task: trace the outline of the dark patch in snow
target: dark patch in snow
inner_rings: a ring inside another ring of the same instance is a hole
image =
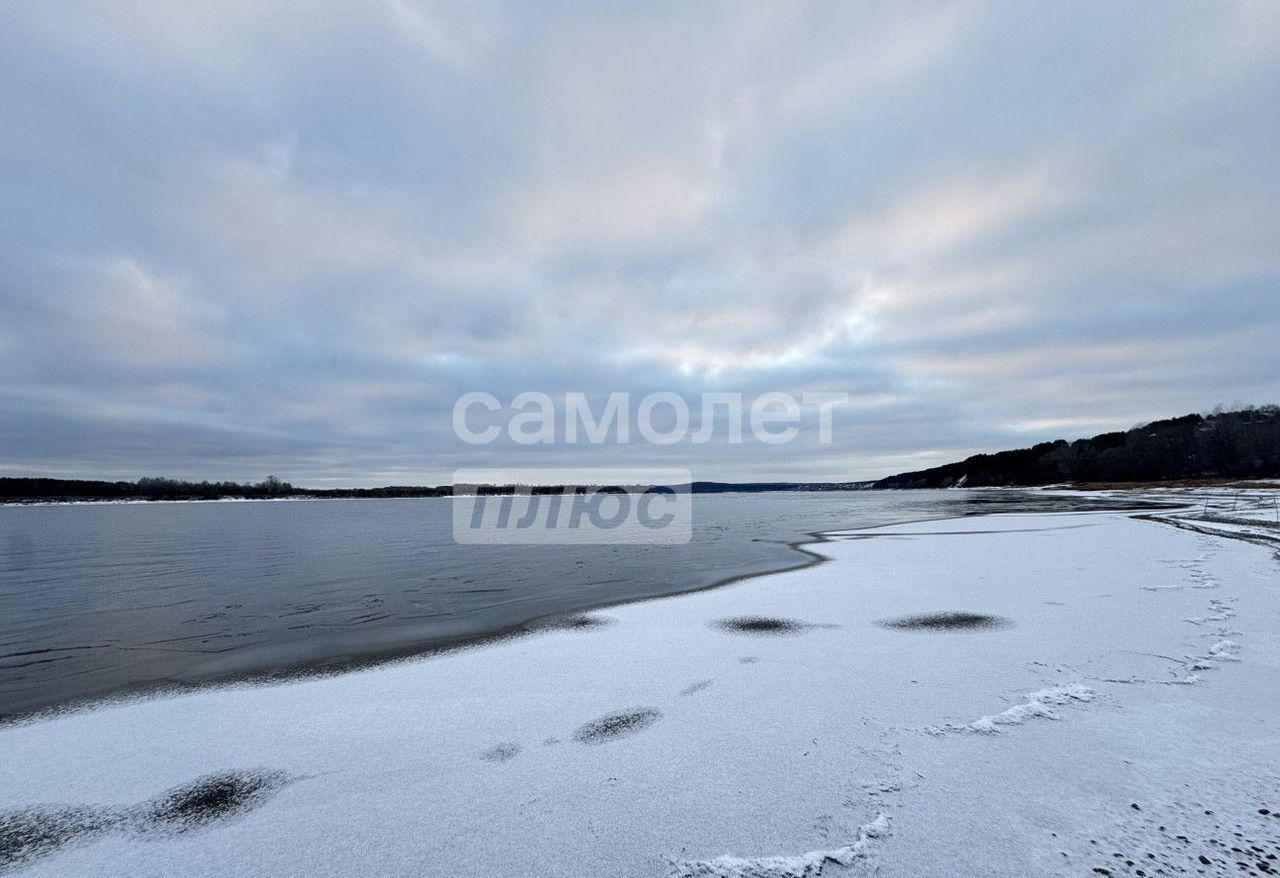
[[[144,833],[181,833],[246,813],[261,805],[278,791],[289,779],[282,771],[228,771],[205,776],[168,792],[133,809],[129,818],[135,830]]]
[[[715,680],[707,679],[692,684],[681,691],[679,695],[686,696],[695,694],[706,689],[712,685]]]
[[[579,614],[572,616],[544,620],[533,626],[540,630],[565,630],[576,631],[596,629],[612,624],[615,620],[604,616]]]
[[[883,627],[901,630],[941,631],[978,630],[989,630],[1011,626],[1011,620],[996,616],[962,611],[949,611],[936,613],[914,614],[883,620],[878,623]]]
[[[481,759],[485,761],[499,763],[505,762],[515,758],[521,751],[521,746],[516,742],[502,742],[488,749],[481,755]]]
[[[38,806],[0,813],[0,873],[6,873],[52,853],[71,843],[90,840],[111,828],[120,820],[120,814],[114,809],[79,807]]]
[[[91,841],[109,832],[124,832],[145,837],[181,833],[246,813],[262,804],[290,779],[281,771],[229,771],[206,776],[130,808],[103,806],[34,806],[0,813],[0,874],[23,867],[70,844]]]
[[[740,664],[753,664],[759,662],[759,658],[755,656],[744,656],[739,659]]]
[[[709,624],[716,628],[731,633],[754,635],[788,635],[800,633],[817,626],[799,620],[758,616],[742,616],[715,620]]]
[[[595,745],[602,744],[635,734],[651,725],[661,717],[661,713],[653,708],[638,708],[607,715],[582,725],[574,732],[574,739],[580,743]]]

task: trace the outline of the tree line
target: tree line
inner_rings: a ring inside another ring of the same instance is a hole
[[[1268,405],[1194,414],[1143,424],[1126,431],[1112,432],[1070,442],[1062,440],[991,454],[979,454],[956,463],[892,476],[873,483],[875,488],[927,488],[1007,486],[1031,486],[1064,483],[1134,483],[1205,479],[1251,479],[1280,477],[1280,406]]]
[[[389,486],[369,488],[315,489],[296,487],[273,476],[259,483],[243,484],[230,481],[197,482],[166,478],[149,477],[134,481],[69,480],[44,478],[0,478],[0,503],[134,500],[149,501],[297,498],[344,499],[447,497],[454,493],[454,486]],[[689,486],[692,493],[702,493],[853,490],[867,488],[869,483],[742,483],[694,482]],[[528,489],[534,494],[559,494],[574,490],[585,490],[588,486],[546,485]],[[516,491],[516,485],[483,485],[470,489],[477,494],[510,494]]]
[[[271,475],[261,482],[243,484],[230,481],[196,482],[160,477],[146,477],[133,481],[71,480],[43,478],[0,478],[0,501],[42,500],[48,501],[101,500],[208,500],[230,498],[259,499],[296,496],[307,492]]]

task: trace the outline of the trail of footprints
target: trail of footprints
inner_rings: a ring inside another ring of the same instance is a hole
[[[878,620],[876,624],[886,628],[908,631],[941,632],[976,630],[993,630],[1013,625],[1011,620],[979,613],[947,611]],[[652,725],[662,717],[661,711],[653,707],[635,707],[602,716],[581,725],[571,735],[579,743],[591,745],[603,744],[633,735]],[[796,619],[757,616],[740,616],[710,620],[708,627],[730,634],[757,638],[793,636],[820,629],[837,629],[839,625],[812,623]],[[498,763],[510,761],[520,754],[523,747],[516,741],[505,741],[493,745],[479,755],[484,762]],[[550,622],[546,626],[585,630],[598,627],[610,621],[591,616],[578,616],[571,627]],[[705,679],[691,683],[679,692],[679,696],[693,696],[711,687],[715,679]],[[1061,690],[1068,694],[1066,701],[1090,700],[1078,692],[1077,688]],[[758,657],[748,655],[739,657],[739,664],[758,663]],[[561,743],[560,737],[549,737],[542,742],[545,747]],[[986,718],[997,724],[1011,724],[1014,720],[1007,718]],[[1038,716],[1054,716],[1048,708],[1041,707]],[[1047,691],[1035,694],[1051,700],[1054,694]]]
[[[635,735],[656,723],[664,715],[658,708],[647,706],[638,706],[603,715],[581,725],[570,735],[577,743],[593,746],[609,743]],[[744,616],[713,620],[707,625],[727,633],[754,637],[791,636],[814,630],[835,628],[839,626],[809,623],[799,620],[757,616]],[[505,763],[519,756],[523,748],[518,741],[502,741],[491,746],[480,754],[480,760],[492,763]],[[610,620],[594,616],[575,616],[572,625],[559,625],[555,622],[547,623],[547,627],[557,627],[572,630],[589,630],[608,624]],[[710,688],[716,680],[710,678],[693,682],[678,692],[681,697],[693,696]],[[541,741],[543,746],[559,745],[562,739],[553,735]],[[741,656],[738,663],[746,665],[759,662],[756,656]]]
[[[1202,628],[1199,637],[1211,643],[1203,652],[1184,655],[1179,661],[1182,675],[1172,682],[1188,684],[1200,682],[1202,672],[1214,670],[1224,663],[1239,661],[1240,644],[1231,638],[1241,636],[1230,623],[1236,614],[1234,606],[1238,598],[1230,596],[1208,600],[1208,612],[1203,616],[1188,618],[1185,622]],[[1188,561],[1174,562],[1186,570],[1193,583],[1182,588],[1219,589],[1221,585],[1204,567],[1206,561],[1220,552],[1213,540],[1201,536],[1199,543],[1201,550],[1198,556]]]
[[[1203,651],[1176,656],[1151,656],[1169,662],[1175,670],[1173,679],[1164,680],[1137,678],[1096,678],[1099,682],[1144,684],[1187,685],[1202,682],[1202,672],[1218,669],[1222,664],[1240,661],[1241,644],[1233,639],[1242,635],[1230,623],[1236,615],[1235,604],[1239,598],[1232,596],[1209,598],[1206,614],[1183,620],[1202,629],[1198,636],[1210,643]],[[1185,571],[1191,582],[1149,586],[1142,586],[1143,590],[1156,592],[1201,589],[1217,590],[1222,584],[1204,569],[1206,561],[1220,552],[1212,540],[1202,536],[1199,541],[1200,552],[1195,558],[1162,562]]]

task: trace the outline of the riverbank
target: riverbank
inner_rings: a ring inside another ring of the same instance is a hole
[[[234,874],[711,875],[921,874],[1138,874],[1179,868],[1234,875],[1277,854],[1280,746],[1272,682],[1280,664],[1280,580],[1273,548],[1112,512],[972,517],[835,534],[813,548],[831,562],[703,592],[611,608],[524,639],[327,678],[267,686],[240,686],[126,704],[0,729],[0,849],[24,875]]]

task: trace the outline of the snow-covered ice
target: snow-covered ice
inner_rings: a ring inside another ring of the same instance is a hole
[[[465,650],[332,677],[131,701],[0,728],[0,870],[35,876],[253,875],[656,876],[1008,875],[1263,874],[1280,867],[1280,700],[1280,572],[1274,547],[1115,513],[989,516],[842,533],[809,547],[831,562],[708,591],[600,610],[614,624],[563,628]],[[885,625],[906,618],[944,619],[940,624]],[[1001,624],[951,624],[971,617]]]

